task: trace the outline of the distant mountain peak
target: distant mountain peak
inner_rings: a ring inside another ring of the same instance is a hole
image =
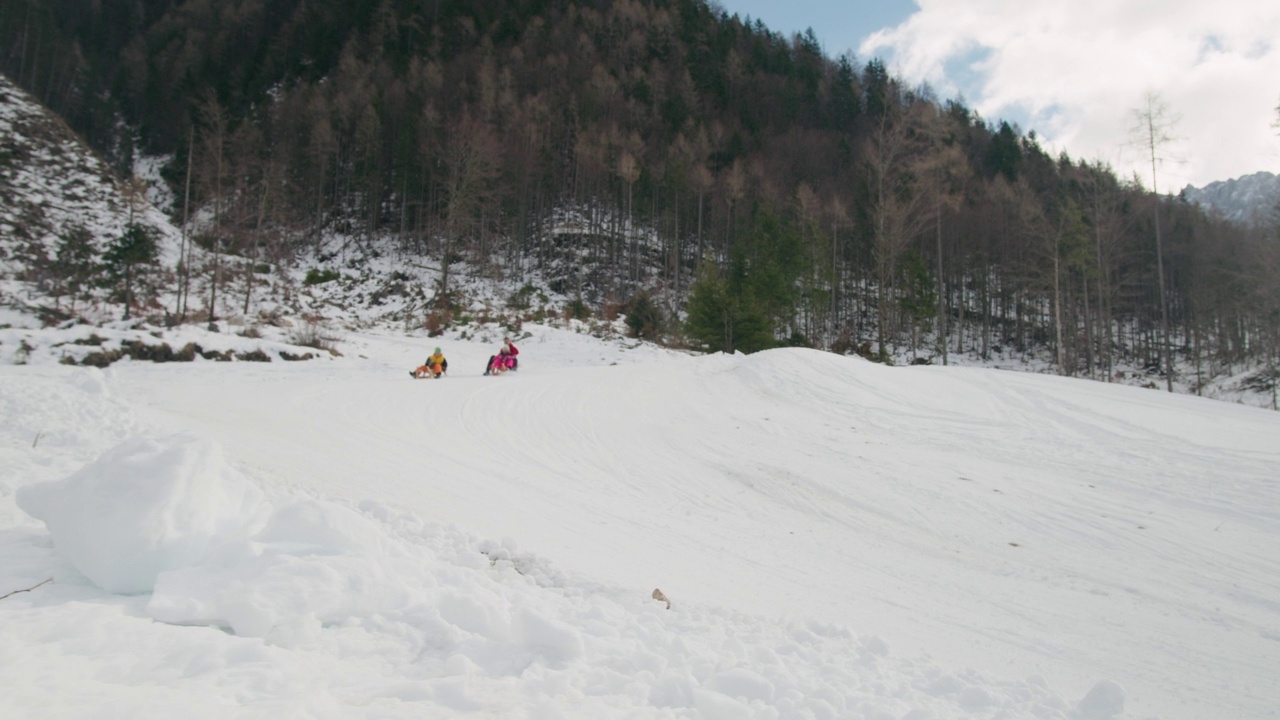
[[[1218,215],[1231,222],[1247,226],[1260,226],[1271,222],[1280,200],[1280,177],[1270,172],[1262,171],[1234,179],[1209,183],[1203,189],[1188,185],[1181,193],[1190,202],[1200,205],[1208,212]]]

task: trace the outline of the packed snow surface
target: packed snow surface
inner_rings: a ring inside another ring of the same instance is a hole
[[[0,368],[0,596],[0,715],[5,718],[436,718],[942,719],[1275,718],[1280,698],[1280,414],[1232,404],[1042,375],[939,367],[892,368],[805,349],[697,357],[543,326],[517,336],[522,367],[498,378],[481,375],[497,332],[435,338],[350,333],[339,358],[290,363],[118,363],[105,370],[43,362]],[[438,344],[451,361],[445,379],[413,381],[407,374]]]

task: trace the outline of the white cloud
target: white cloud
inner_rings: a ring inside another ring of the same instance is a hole
[[[1188,183],[1199,185],[1263,170],[1280,171],[1280,141],[1273,126],[1280,97],[1280,3],[1245,0],[1155,2],[1151,0],[919,0],[919,10],[902,24],[873,34],[858,51],[865,56],[884,56],[894,73],[914,82],[928,82],[947,97],[961,95],[986,118],[1017,120],[1025,130],[1035,129],[1046,149],[1067,151],[1072,157],[1110,162],[1123,174],[1143,170],[1139,153],[1127,144],[1131,110],[1139,106],[1148,91],[1157,92],[1180,119],[1174,131],[1179,140],[1169,149],[1179,160],[1162,166],[1160,187],[1175,190]]]

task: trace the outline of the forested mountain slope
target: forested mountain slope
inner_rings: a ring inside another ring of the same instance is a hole
[[[533,278],[590,313],[643,306],[652,337],[680,331],[696,346],[750,351],[782,342],[945,363],[950,355],[1044,357],[1061,372],[1110,379],[1121,368],[1149,369],[1156,384],[1192,390],[1229,369],[1273,367],[1280,343],[1275,230],[1238,228],[1170,197],[1156,197],[1097,162],[1048,155],[1030,133],[898,81],[876,60],[825,57],[812,34],[785,37],[699,0],[514,0],[476,5],[429,0],[158,0],[130,3],[11,2],[0,14],[4,69],[67,120],[120,169],[129,170],[137,152],[168,157],[166,180],[197,222],[194,241],[210,256],[190,271],[216,287],[224,257],[253,265],[308,257],[324,265],[334,237],[346,252],[429,259],[440,264],[427,294],[443,312],[458,308],[456,262],[494,280]]]

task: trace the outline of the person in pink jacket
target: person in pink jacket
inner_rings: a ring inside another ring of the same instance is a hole
[[[518,362],[517,356],[519,352],[511,341],[509,337],[504,337],[502,346],[498,354],[490,357],[484,375],[494,375],[499,374],[508,370],[516,370]]]

